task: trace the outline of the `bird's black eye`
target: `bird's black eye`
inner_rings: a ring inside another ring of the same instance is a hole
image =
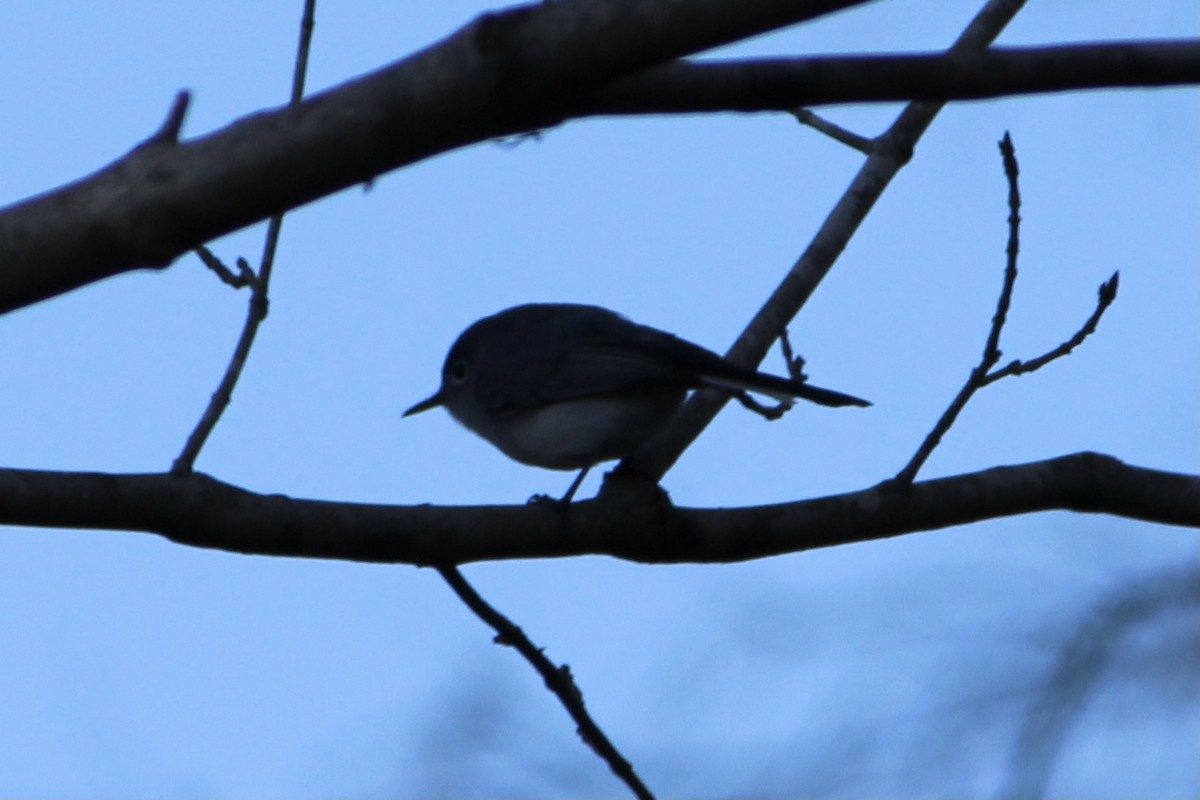
[[[451,364],[447,373],[450,379],[457,383],[465,382],[468,372],[468,367],[465,361],[459,360]]]

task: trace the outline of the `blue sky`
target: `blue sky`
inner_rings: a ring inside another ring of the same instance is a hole
[[[800,252],[860,163],[859,156],[780,115],[581,121],[514,147],[488,143],[445,155],[294,212],[285,223],[270,313],[231,408],[196,466],[247,489],[343,501],[516,504],[535,492],[561,493],[571,476],[516,465],[439,413],[401,420],[401,411],[433,390],[446,347],[473,319],[523,301],[592,301],[723,350]],[[429,570],[239,556],[184,548],[142,533],[0,530],[0,684],[8,689],[0,736],[0,797],[615,796],[621,791],[529,669],[459,604]],[[958,105],[944,112],[791,330],[814,382],[873,399],[869,411],[803,407],[774,424],[729,407],[663,481],[677,503],[704,506],[768,503],[870,486],[900,469],[978,357],[1002,275],[1006,207],[996,141],[1010,130],[1023,167],[1022,269],[1002,347],[1007,357],[1034,357],[1067,337],[1093,309],[1096,286],[1120,269],[1122,292],[1092,340],[1065,361],[981,392],[922,472],[927,478],[1094,449],[1139,465],[1195,473],[1198,448],[1198,119],[1195,90],[1077,94]],[[1056,512],[741,565],[651,567],[598,558],[483,564],[464,571],[556,660],[569,662],[598,721],[663,795],[990,796],[1001,786],[1018,730],[1068,642],[1130,592],[1154,593],[1198,571],[1195,531]],[[98,169],[156,129],[179,88],[194,91],[185,138],[286,99],[301,3],[113,3],[10,3],[0,6],[2,85],[0,203],[13,202]],[[0,395],[0,441],[6,466],[150,473],[168,468],[221,374],[245,312],[245,301],[188,258],[164,272],[125,275],[0,319],[7,388]],[[1051,789],[1076,797],[1196,795],[1199,616],[1191,605],[1168,604],[1123,635],[1060,757]],[[330,87],[442,37],[488,5],[344,3],[319,5],[309,88]],[[971,5],[896,0],[744,44],[728,54],[874,52],[944,48],[975,10]],[[1007,45],[1197,34],[1195,3],[1033,2],[1000,40]],[[827,115],[868,135],[881,130],[896,108],[842,108]],[[226,260],[259,254],[261,225],[211,245]]]

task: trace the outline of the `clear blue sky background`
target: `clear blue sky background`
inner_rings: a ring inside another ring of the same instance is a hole
[[[1071,642],[1100,643],[1105,666],[1063,744],[1050,789],[1072,797],[1194,797],[1200,789],[1196,532],[1057,512],[740,565],[651,567],[598,558],[472,565],[466,575],[576,675],[596,716],[653,787],[667,796],[994,796],[1004,784],[1020,732]],[[405,503],[517,503],[536,492],[560,493],[570,476],[515,465],[439,413],[401,421],[400,411],[432,391],[447,345],[471,320],[521,301],[595,302],[723,350],[807,243],[861,158],[782,115],[577,122],[515,147],[485,144],[435,159],[295,212],[286,221],[269,318],[230,410],[197,467],[252,490],[339,500]],[[0,530],[0,797],[620,796],[622,788],[575,738],[571,724],[528,667],[491,637],[429,570],[249,557],[187,549],[142,533]],[[775,424],[730,407],[663,481],[679,504],[745,506],[868,487],[901,467],[977,358],[1002,276],[1006,207],[996,141],[1011,130],[1024,172],[1023,269],[1003,347],[1008,357],[1033,357],[1063,340],[1093,309],[1096,286],[1120,269],[1122,293],[1095,337],[1066,361],[982,392],[926,467],[925,478],[1091,450],[1162,470],[1198,469],[1198,119],[1195,90],[1090,93],[959,105],[944,112],[792,330],[814,381],[875,400],[869,411],[801,408]],[[195,91],[184,135],[200,135],[287,97],[301,3],[42,2],[0,4],[0,203],[12,202],[97,170],[156,129],[179,88]],[[221,374],[245,312],[245,301],[188,257],[166,271],[123,276],[1,318],[0,463],[21,468],[152,472],[168,468]],[[309,87],[327,88],[433,42],[486,8],[486,4],[345,2],[319,5]],[[742,45],[733,54],[875,52],[944,48],[974,12],[973,4],[896,0]],[[1032,2],[1001,40],[1006,45],[1198,34],[1195,2]],[[895,108],[830,110],[831,118],[872,135],[895,114]],[[1092,636],[1135,596],[1151,609],[1120,636]],[[261,226],[214,243],[224,259],[258,256]]]

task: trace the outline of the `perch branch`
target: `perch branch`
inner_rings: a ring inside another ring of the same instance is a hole
[[[630,502],[622,494],[572,504],[568,516],[539,504],[511,506],[392,506],[304,500],[247,491],[202,474],[116,474],[0,469],[0,524],[155,534],[184,545],[248,554],[423,565],[599,554],[648,563],[727,563],[957,526],[982,520],[1052,510],[1107,514],[1168,525],[1200,527],[1200,477],[1130,466],[1108,455],[1081,453],[1047,460],[903,485],[892,483],[835,496],[767,506],[721,509],[679,508],[666,503]]]

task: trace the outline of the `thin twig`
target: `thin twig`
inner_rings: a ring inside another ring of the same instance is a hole
[[[769,405],[761,402],[744,390],[737,390],[732,392],[732,396],[745,408],[761,416],[768,421],[773,421],[781,418],[793,407],[793,403],[781,402]]]
[[[166,118],[158,130],[141,145],[142,147],[165,144],[172,145],[177,143],[186,117],[190,102],[190,92],[181,89],[176,95]]]
[[[808,126],[845,145],[866,155],[870,155],[875,145],[875,140],[862,136],[840,126],[820,116],[806,108],[800,107],[790,111],[800,124]]]
[[[197,457],[231,400],[233,391],[241,375],[259,327],[268,314],[269,304],[269,284],[284,215],[280,214],[270,218],[259,269],[256,275],[241,258],[239,264],[243,277],[250,285],[251,291],[246,320],[226,370],[208,405],[172,466],[172,474],[186,474],[191,472]],[[315,0],[305,0],[290,98],[290,105],[298,105],[302,99],[314,24]],[[223,271],[214,267],[221,262],[206,250],[200,250],[200,258],[227,283],[237,279],[227,267]]]
[[[985,373],[1000,360],[999,340],[1011,305],[1012,295],[1017,275],[1017,266],[1020,247],[1020,211],[1021,201],[1019,185],[1019,166],[1010,134],[1007,130],[999,143],[1006,180],[1009,188],[1008,197],[1009,218],[1008,223],[1009,234],[1006,246],[1006,264],[1003,285],[985,346],[980,368]]]
[[[244,258],[239,258],[237,262],[238,270],[236,274],[208,248],[201,244],[195,249],[195,253],[207,267],[215,273],[222,282],[236,289],[244,288],[252,285],[257,281],[257,277]]]
[[[1118,272],[1100,287],[1097,307],[1085,323],[1070,339],[1043,355],[1026,362],[1015,360],[999,370],[991,371],[1001,358],[999,340],[1011,306],[1011,299],[1018,272],[1020,217],[1019,167],[1010,135],[1006,132],[999,144],[1009,189],[1008,197],[1009,215],[1008,219],[1009,235],[1006,250],[1006,265],[1003,285],[979,364],[972,369],[962,387],[907,464],[892,480],[897,485],[910,485],[917,473],[947,433],[976,391],[1002,378],[1034,371],[1051,362],[1068,354],[1094,331],[1102,315],[1117,296]]]
[[[1006,264],[1003,284],[979,364],[972,369],[963,385],[906,465],[893,479],[896,484],[907,485],[912,483],[917,473],[936,448],[976,391],[984,385],[989,371],[1000,358],[999,339],[1006,320],[1017,275],[1017,262],[1019,250],[1020,215],[1019,168],[1010,136],[1007,131],[999,144],[1009,189],[1008,196],[1009,215],[1008,220],[1009,234],[1006,249]]]
[[[779,342],[789,377],[796,382],[803,383],[808,382],[808,375],[803,371],[807,361],[802,355],[795,352],[791,343],[789,330],[785,327],[779,337]]]
[[[1032,372],[1059,358],[1067,355],[1095,331],[1102,316],[1115,299],[1118,291],[1119,270],[1099,287],[1097,305],[1092,314],[1075,334],[1057,347],[1038,357],[1027,361],[1015,360],[988,375],[983,382],[986,385],[1010,375],[1018,375]]]
[[[621,780],[642,800],[653,800],[654,796],[637,775],[632,766],[620,753],[592,718],[586,708],[582,694],[576,685],[567,665],[555,666],[540,648],[534,645],[519,627],[484,600],[466,580],[456,566],[436,567],[444,580],[471,611],[496,632],[495,642],[515,648],[536,670],[576,723],[578,734],[608,765],[614,774]]]
[[[744,390],[732,392],[732,397],[749,410],[762,416],[770,422],[781,418],[795,406],[792,402],[785,402],[769,405],[762,403]],[[786,327],[779,338],[780,346],[785,363],[785,368],[789,377],[796,382],[803,383],[807,381],[807,376],[803,371],[805,361],[803,357],[795,354],[792,347]]]

